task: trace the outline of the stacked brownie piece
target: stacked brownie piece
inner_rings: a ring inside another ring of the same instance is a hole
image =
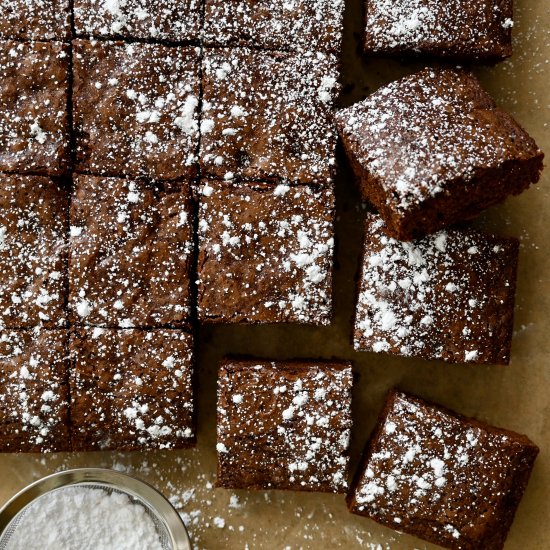
[[[363,195],[380,213],[367,218],[355,316],[353,341],[355,349],[456,362],[508,364],[510,354],[519,242],[515,239],[493,236],[456,225],[472,218],[488,207],[524,190],[539,179],[544,155],[533,140],[509,114],[498,108],[473,75],[458,69],[426,69],[382,88],[363,101],[339,112],[336,118],[340,134]]]

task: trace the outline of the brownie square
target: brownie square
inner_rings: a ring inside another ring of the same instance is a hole
[[[335,164],[335,150],[337,135],[333,121],[332,107],[338,88],[337,58],[331,54],[304,52],[299,54],[259,51],[244,48],[206,49],[203,62],[203,113],[201,125],[201,173],[218,179],[273,180],[286,180],[299,183],[320,183],[332,180]]]
[[[67,99],[68,95],[68,70],[69,58],[67,46],[59,42],[35,42],[27,43],[0,40],[0,171],[49,175],[60,175],[67,170],[69,162],[69,132]]]
[[[205,0],[205,15],[203,37],[207,45],[221,46],[248,45],[254,47],[284,51],[328,51],[339,53],[342,44],[344,0],[299,0],[291,2],[282,0]]]
[[[66,322],[65,305],[67,298],[67,266],[68,194],[59,184],[46,177],[0,174],[0,328],[23,328],[43,325],[50,328],[63,326]]]
[[[325,325],[330,324],[332,311],[332,282],[334,235],[334,192],[332,187],[320,188],[305,186],[268,185],[264,183],[244,184],[210,181],[200,187],[199,222],[198,293],[198,316],[200,321],[218,323],[268,323],[289,322]]]
[[[512,55],[513,0],[459,0],[452,2],[437,0],[365,0],[365,23],[364,46],[367,53],[419,53],[465,61],[497,61]]]
[[[468,418],[399,391],[391,391],[366,450],[363,461],[348,497],[348,504],[351,512],[368,517],[382,524],[453,550],[479,549],[488,550],[502,549],[519,502],[524,492],[539,449],[525,436]]]
[[[198,40],[200,32],[201,18],[201,0],[163,0],[160,6],[158,0],[129,0],[110,2],[102,0],[74,0],[74,9],[75,29],[78,36],[85,36],[109,38],[117,37],[131,39],[148,39],[168,41],[183,41]]]
[[[0,452],[53,452],[70,450],[70,442],[68,426],[69,418],[68,362],[67,353],[68,336],[66,330],[54,330],[36,329],[32,331],[16,331],[4,330],[0,331]]]
[[[352,425],[351,410],[352,371],[350,363],[305,361],[279,362],[225,359],[220,366],[218,380],[217,435],[218,472],[217,486],[228,488],[301,490],[339,493],[347,491],[348,450]]]
[[[463,363],[508,364],[510,358],[519,243],[516,239],[488,235],[472,229],[452,229],[411,243],[398,241],[385,235],[382,221],[376,215],[369,215],[365,227],[365,237],[354,328],[353,342],[355,350],[380,352]]]
[[[143,176],[159,180],[171,180],[195,176],[199,132],[198,128],[199,80],[199,60],[196,48],[178,48],[151,44],[111,42],[92,42],[78,39],[74,44],[73,58],[74,68],[74,87],[73,96],[76,143],[76,167],[78,171],[99,175],[136,177]]]
[[[446,69],[427,69],[385,86],[365,100],[339,112],[336,118],[346,151],[360,183],[362,194],[377,208],[384,219],[388,234],[404,241],[435,232],[449,225],[474,217],[485,208],[502,201],[509,195],[518,194],[539,179],[544,155],[533,140],[510,115],[498,108],[473,75],[462,71]]]
[[[68,40],[70,36],[70,0],[0,0],[0,12],[2,16],[0,20],[0,38],[32,40]]]
[[[107,178],[80,175],[76,179],[71,211],[69,274],[70,284],[69,306],[72,321],[78,324],[127,328],[132,327],[187,326],[190,315],[190,272],[193,256],[193,213],[188,189],[180,184],[153,184],[138,180]]]
[[[71,337],[70,350],[72,363],[70,375],[71,402],[72,443],[74,451],[105,450],[140,450],[182,448],[194,445],[195,436],[193,377],[193,340],[191,335],[181,331],[161,330],[144,331],[135,329],[123,330],[89,328],[76,330]]]

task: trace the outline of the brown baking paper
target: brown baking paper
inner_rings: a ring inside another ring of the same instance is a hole
[[[550,168],[540,182],[522,195],[484,213],[476,225],[521,238],[520,268],[512,358],[510,367],[453,365],[365,353],[355,353],[350,343],[351,322],[354,300],[354,282],[361,237],[362,209],[349,170],[342,159],[337,186],[338,217],[337,228],[337,271],[335,277],[335,318],[332,327],[320,328],[290,326],[268,327],[207,327],[200,329],[198,357],[198,445],[196,449],[170,452],[33,455],[0,455],[0,505],[30,482],[57,470],[84,466],[112,467],[132,473],[158,487],[182,512],[196,548],[265,549],[299,548],[429,549],[436,547],[347,513],[343,495],[233,491],[212,488],[215,480],[215,408],[216,366],[224,353],[237,353],[269,358],[312,357],[336,357],[352,360],[360,377],[354,393],[354,436],[352,447],[353,468],[373,426],[387,390],[394,385],[459,411],[530,436],[542,449],[506,545],[507,550],[536,550],[550,547],[550,502],[546,490],[550,480],[550,407],[548,397],[550,386],[550,255],[547,248],[550,241]],[[550,154],[550,134],[548,125],[550,74],[550,37],[549,26],[550,0],[517,0],[514,33],[514,54],[511,59],[492,68],[481,67],[474,70],[501,106],[509,110],[536,139],[540,147]],[[359,53],[358,40],[361,30],[361,2],[347,1],[342,106],[358,101],[381,85],[423,67],[421,62],[401,63],[385,60],[364,60]]]

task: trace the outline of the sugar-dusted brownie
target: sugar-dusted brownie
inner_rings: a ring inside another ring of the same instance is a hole
[[[365,23],[364,46],[367,53],[418,53],[451,58],[466,61],[496,61],[512,55],[513,0],[507,0],[457,0],[450,2],[439,0],[364,0],[365,8]]]
[[[144,181],[79,175],[75,178],[73,199],[71,203],[69,270],[70,291],[69,304],[72,321],[78,324],[114,327],[186,326],[190,321],[190,287],[193,250],[193,218],[189,189],[180,183],[151,184]]]
[[[0,327],[21,328],[42,325],[49,327],[62,327],[66,322],[65,307],[67,296],[67,275],[66,271],[68,216],[68,193],[61,185],[47,177],[0,174]]]
[[[68,336],[66,330],[33,329],[16,331],[6,330],[0,331],[0,452],[53,452],[70,450],[69,424],[68,355]]]
[[[332,179],[335,165],[335,150],[337,134],[333,121],[333,101],[338,91],[337,56],[318,52],[287,53],[260,51],[244,48],[205,49],[203,64],[203,113],[201,125],[201,150],[200,157],[202,174],[222,179],[273,180],[287,180],[300,183],[323,182]]]
[[[34,40],[68,40],[70,36],[70,0],[0,0],[0,38]]]
[[[448,69],[427,69],[387,85],[363,101],[339,112],[336,118],[346,151],[359,181],[363,196],[375,205],[386,222],[386,230],[392,237],[408,240],[432,233],[447,226],[476,216],[480,211],[505,199],[508,195],[517,194],[539,179],[544,155],[533,140],[510,115],[498,108],[473,75],[463,71]]]
[[[195,445],[195,428],[193,377],[193,340],[191,335],[182,331],[170,330],[116,330],[97,328],[76,329],[71,336],[70,351],[72,364],[70,373],[72,444],[74,450],[136,450],[182,448]]]
[[[158,0],[117,0],[109,2],[102,0],[74,0],[74,20],[76,33],[80,36],[101,37],[111,38],[116,37],[135,39],[148,39],[179,42],[199,39],[201,20],[201,0],[164,0],[160,6]]]
[[[59,42],[32,42],[0,41],[0,171],[49,175],[59,175],[65,172],[69,163],[68,87],[68,71],[69,57],[67,47]]]
[[[282,51],[330,51],[338,53],[342,44],[344,0],[299,0],[291,2],[284,0],[205,0],[205,12],[203,38],[206,44],[219,46],[238,45],[249,45],[266,49],[274,49]]]
[[[159,180],[173,180],[194,175],[198,144],[199,62],[197,48],[171,47],[151,44],[111,42],[95,42],[76,40],[73,49],[74,77],[73,106],[76,141],[76,167],[78,171],[100,175],[117,176],[126,175],[131,177],[144,176]]]
[[[351,395],[353,376],[350,363],[313,361],[278,362],[231,359],[225,359],[220,366],[218,379],[217,434],[218,471],[217,486],[228,488],[305,490],[340,493],[348,489],[348,451],[352,424],[351,409]]]
[[[348,497],[348,504],[351,512],[368,517],[382,524],[453,550],[501,550],[523,494],[539,449],[526,436],[492,426],[457,414],[442,407],[428,403],[419,398],[393,390],[388,396],[384,409],[365,451],[364,458]]]
[[[473,229],[452,229],[411,242],[402,242],[386,236],[381,218],[369,214],[365,228],[365,238],[355,318],[353,342],[356,350],[379,352],[464,363],[508,364],[510,358],[519,243],[516,239],[489,235]]]
[[[268,185],[264,183],[242,184],[214,181],[207,181],[200,187],[198,281],[198,317],[201,322],[228,323],[263,323],[292,322],[325,325],[330,323],[332,310],[332,280],[334,237],[334,191],[332,186],[321,188],[306,186]]]

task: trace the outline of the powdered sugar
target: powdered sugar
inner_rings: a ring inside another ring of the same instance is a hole
[[[78,548],[91,548],[99,550],[162,550],[163,546],[153,520],[142,505],[133,501],[125,494],[82,486],[76,486],[56,490],[40,497],[27,507],[13,535],[9,540],[6,550],[74,550]]]

